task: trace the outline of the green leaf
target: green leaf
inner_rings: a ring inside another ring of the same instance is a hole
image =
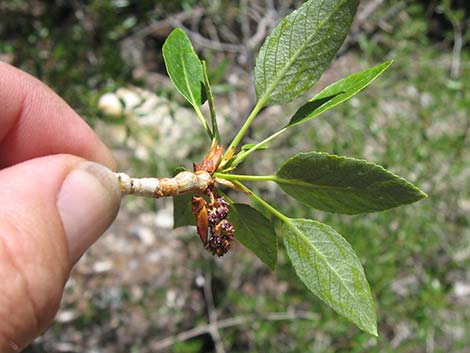
[[[229,218],[235,227],[235,238],[239,240],[243,245],[253,251],[256,256],[271,269],[274,270],[277,260],[277,237],[273,228],[269,220],[257,210],[245,204],[241,204],[235,203],[230,206]]]
[[[375,164],[362,160],[316,152],[298,153],[286,161],[276,174],[273,180],[287,193],[308,206],[333,213],[356,214],[386,210],[400,205],[412,203],[427,197],[427,195],[411,183]]]
[[[195,217],[192,213],[192,194],[181,194],[183,195],[173,196],[173,208],[174,228],[190,225],[196,225]]]
[[[393,62],[392,59],[379,65],[351,75],[332,84],[317,94],[297,111],[291,119],[288,126],[294,126],[314,118],[326,111],[348,100],[357,94],[369,85],[387,69],[388,69]]]
[[[202,63],[195,52],[189,39],[185,32],[181,28],[176,28],[171,33],[166,40],[162,49],[165,63],[169,77],[177,89],[187,100],[193,107],[199,107],[203,102],[204,77]]]
[[[351,321],[364,331],[377,336],[377,322],[374,303],[362,266],[359,259],[348,242],[331,227],[316,221],[304,219],[285,219],[281,229],[288,255],[295,269],[298,276],[311,292],[317,296],[339,314]]]
[[[359,0],[309,0],[298,9],[283,19],[268,36],[260,50],[255,67],[255,86],[258,99],[268,104],[281,104],[291,101],[314,85],[325,71],[347,35],[358,5]]]

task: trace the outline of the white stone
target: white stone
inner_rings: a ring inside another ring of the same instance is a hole
[[[119,116],[123,113],[123,109],[119,100],[118,96],[114,93],[107,93],[105,94],[99,98],[98,105],[98,109],[100,110],[107,115],[112,116]]]

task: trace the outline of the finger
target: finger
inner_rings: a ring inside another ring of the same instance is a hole
[[[106,165],[113,169],[115,165],[110,152],[90,128],[62,99],[46,86],[36,79],[29,75],[5,63],[0,62],[0,167],[9,166],[32,158],[54,154],[65,153],[74,155]]]
[[[103,166],[69,155],[58,155],[34,159],[0,171],[0,254],[0,352],[12,352],[19,351],[45,330],[57,311],[63,289],[71,267],[81,255],[104,231],[110,224],[116,215],[120,201],[119,185],[112,172]]]

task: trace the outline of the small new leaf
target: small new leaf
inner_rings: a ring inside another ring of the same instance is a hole
[[[291,101],[314,85],[324,72],[345,39],[358,6],[358,0],[309,0],[298,9],[283,19],[275,28],[267,38],[261,48],[255,65],[255,81],[256,93],[259,100],[267,104],[281,104]]]
[[[277,260],[277,246],[278,242],[274,229],[268,219],[257,210],[245,204],[240,204],[236,203],[230,205],[229,219],[235,225],[235,239],[237,239],[246,247],[253,251],[256,256],[272,270],[274,270]]]
[[[291,119],[288,126],[294,126],[314,118],[328,110],[331,109],[353,97],[370,84],[386,70],[389,68],[393,61],[391,60],[379,65],[351,75],[336,82],[327,87],[302,106],[298,110]]]
[[[427,197],[425,193],[406,180],[386,170],[381,166],[362,160],[316,152],[298,154],[286,161],[276,174],[274,180],[287,193],[301,202],[311,207],[333,213],[354,214],[365,213],[385,210],[405,204],[413,203]]]
[[[377,335],[377,321],[373,299],[361,264],[359,259],[348,242],[331,227],[316,221],[304,219],[286,219],[282,226],[281,230],[288,255],[295,269],[298,276],[311,292],[317,296],[339,314],[351,321],[363,330],[373,335]]]
[[[177,89],[187,100],[193,107],[198,108],[203,102],[204,77],[202,63],[195,52],[189,39],[185,32],[179,28],[175,28],[171,33],[166,40],[162,49],[165,63],[169,77]]]

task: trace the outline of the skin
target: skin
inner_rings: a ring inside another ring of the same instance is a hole
[[[19,352],[46,330],[57,312],[65,283],[74,264],[88,247],[100,236],[113,220],[119,207],[120,193],[110,171],[100,165],[115,169],[115,162],[110,152],[89,127],[59,96],[35,78],[7,64],[0,62],[0,186],[0,314],[0,352]]]

